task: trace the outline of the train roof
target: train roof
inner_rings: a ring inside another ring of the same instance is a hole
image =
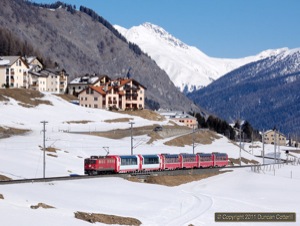
[[[165,154],[163,155],[167,158],[177,158],[180,156],[177,154]]]
[[[138,157],[135,155],[120,155],[119,157],[122,159],[135,159]]]
[[[218,156],[227,156],[227,153],[222,153],[214,152],[216,153],[212,153]]]
[[[186,156],[196,156],[196,154],[186,153],[182,153],[179,155]]]
[[[213,154],[209,153],[197,153],[197,155],[204,156],[211,156]]]
[[[159,156],[155,154],[148,154],[146,155],[141,155],[142,157],[151,158],[156,158],[154,157],[158,158]]]

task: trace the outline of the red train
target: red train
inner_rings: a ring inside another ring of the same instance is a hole
[[[228,155],[225,153],[221,153],[213,152],[215,153],[179,154],[166,154],[140,155],[119,155],[97,156],[92,156],[84,160],[84,168],[85,174],[92,175],[110,173],[119,173],[136,172],[157,171],[168,170],[187,169],[198,168],[221,167],[225,167],[228,163]]]

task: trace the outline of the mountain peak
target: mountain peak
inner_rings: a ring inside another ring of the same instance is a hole
[[[157,25],[147,22],[146,22],[139,26],[141,26],[145,28],[149,31],[153,33],[156,36],[167,42],[169,44],[175,47],[179,47],[181,48],[188,49],[188,45],[187,45],[178,39],[173,36],[161,27]]]

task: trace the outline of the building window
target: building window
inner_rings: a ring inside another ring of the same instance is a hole
[[[94,97],[94,101],[98,101],[98,97]]]
[[[87,101],[87,97],[85,97],[86,102]]]
[[[98,105],[96,104],[95,103],[94,108],[98,108]]]

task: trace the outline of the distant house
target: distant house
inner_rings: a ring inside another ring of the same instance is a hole
[[[190,115],[185,113],[186,112],[176,111],[161,111],[163,112],[158,112],[159,114],[164,116],[169,119],[174,121],[177,122],[181,123],[190,128],[197,126],[197,119],[194,117]]]
[[[24,57],[23,59],[25,59],[25,60],[29,66],[29,70],[33,70],[36,71],[40,70],[44,68],[43,64],[40,62],[36,56],[32,56],[28,57]]]
[[[123,78],[112,80],[108,79],[107,83],[97,86],[89,86],[78,94],[80,106],[92,108],[109,109],[131,110],[140,109],[144,109],[145,93],[146,88],[142,85],[133,79]]]
[[[76,96],[83,90],[84,90],[89,86],[102,86],[112,80],[106,75],[95,75],[97,74],[92,75],[86,74],[86,75],[78,77],[72,80],[68,85],[68,90],[69,94]]]
[[[286,144],[286,136],[283,134],[277,131],[273,130],[269,130],[265,132],[264,133],[264,142],[267,144],[275,144],[281,146],[285,146]]]
[[[68,76],[69,76],[64,69],[60,70],[56,69],[50,69],[46,68],[46,69],[39,70],[37,71],[33,70],[29,71],[30,78],[31,82],[29,88],[33,90],[36,90],[42,92],[49,92],[53,93],[62,94],[66,93],[68,81]]]
[[[0,65],[0,85],[3,89],[3,87],[24,88],[28,88],[29,83],[28,82],[28,73],[29,67],[27,63],[19,56],[4,56],[0,59],[2,62]]]

